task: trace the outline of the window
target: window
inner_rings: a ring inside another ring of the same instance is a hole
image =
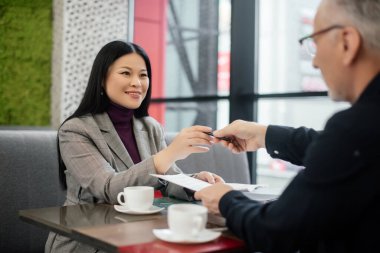
[[[236,119],[252,120],[265,124],[287,125],[297,127],[304,126],[322,129],[326,121],[334,112],[348,107],[347,103],[333,103],[327,96],[327,89],[319,71],[312,67],[312,60],[300,46],[297,39],[313,31],[313,18],[320,0],[286,0],[282,1],[272,0],[239,1],[223,0],[136,0],[137,17],[134,22],[138,25],[147,20],[145,28],[135,29],[136,33],[144,32],[150,36],[137,36],[137,42],[143,45],[150,42],[153,48],[157,47],[156,54],[147,52],[151,55],[158,55],[160,64],[153,65],[153,70],[162,67],[162,78],[154,81],[152,106],[153,116],[159,119],[168,131],[178,131],[185,127],[197,124],[207,125],[214,128],[221,128]],[[272,159],[263,151],[248,153],[252,182],[265,183],[273,186],[284,187],[300,168],[285,162]],[[163,45],[157,45],[157,41],[150,38],[154,31],[149,31],[155,22],[160,26]],[[147,13],[152,13],[152,9],[160,10],[162,19],[142,16]],[[139,3],[145,3],[144,8],[139,8]]]
[[[168,8],[168,26],[167,37],[165,93],[166,102],[171,102],[166,104],[165,122],[172,122],[166,125],[167,131],[178,131],[183,128],[196,124],[207,125],[215,129],[229,123],[228,103],[229,85],[230,45],[230,12],[231,6],[230,1],[223,0],[219,1],[213,0],[170,0]]]
[[[258,122],[265,124],[284,125],[297,127],[301,126],[312,127],[315,129],[319,130],[323,129],[328,118],[336,111],[347,107],[347,103],[335,103],[325,96],[321,97],[280,98],[259,99],[258,106]],[[265,150],[259,150],[257,154],[257,182],[270,185],[270,186],[282,188],[286,186],[299,170],[303,168],[278,159],[272,159]]]
[[[228,109],[230,52],[230,22],[231,4],[230,0],[159,0],[155,1],[135,0],[135,32],[134,41],[146,48],[152,60],[153,77],[151,115],[160,121],[167,131],[177,131],[196,124],[207,125],[215,129],[229,123]]]
[[[312,58],[299,46],[298,38],[313,32],[313,18],[320,0],[311,0],[307,1],[295,0],[278,1],[274,0],[261,0],[259,4],[259,14],[258,77],[257,88],[258,92],[257,111],[257,121],[264,124],[270,124],[285,125],[297,127],[301,126],[312,127],[318,130],[323,128],[327,120],[334,112],[348,107],[348,103],[334,103],[327,96],[327,89],[319,70],[312,68]],[[257,183],[266,183],[272,186],[284,187],[296,173],[303,168],[280,160],[273,159],[264,151],[259,151],[257,155]]]

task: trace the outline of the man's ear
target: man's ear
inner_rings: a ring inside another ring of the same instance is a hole
[[[361,44],[362,44],[362,39],[357,29],[353,27],[345,27],[343,30],[342,37],[343,45],[342,43],[343,49],[343,64],[347,66],[352,64],[356,59],[358,56]]]

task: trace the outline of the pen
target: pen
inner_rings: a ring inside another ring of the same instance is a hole
[[[224,140],[230,142],[232,141],[231,138],[227,137],[218,137],[214,136],[212,132],[206,132],[206,134],[207,134],[221,140]]]

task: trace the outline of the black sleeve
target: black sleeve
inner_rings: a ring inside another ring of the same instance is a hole
[[[276,201],[264,204],[249,199],[239,191],[232,191],[224,195],[219,204],[221,215],[226,218],[227,226],[235,235],[244,240],[251,251],[274,252],[294,252],[297,247],[294,240],[296,236],[292,235],[292,230],[285,227],[283,223],[286,222],[287,213],[281,213],[274,216],[270,211],[273,205]]]
[[[291,162],[292,163],[298,165],[304,165],[303,163],[305,152],[312,141],[316,139],[320,134],[316,131],[305,127],[295,128],[280,126],[270,125],[267,130],[266,137],[266,148],[268,153],[272,158],[276,158]]]

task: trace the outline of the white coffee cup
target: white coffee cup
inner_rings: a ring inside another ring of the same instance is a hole
[[[125,187],[124,190],[117,195],[117,200],[119,204],[125,206],[129,209],[133,211],[144,211],[149,210],[152,206],[154,198],[154,188],[149,186],[133,186],[131,187]]]
[[[173,235],[174,236],[181,239],[186,239],[198,236],[198,234],[204,230],[207,222],[207,208],[203,206],[195,204],[173,204],[168,207],[168,222],[169,228]]]

